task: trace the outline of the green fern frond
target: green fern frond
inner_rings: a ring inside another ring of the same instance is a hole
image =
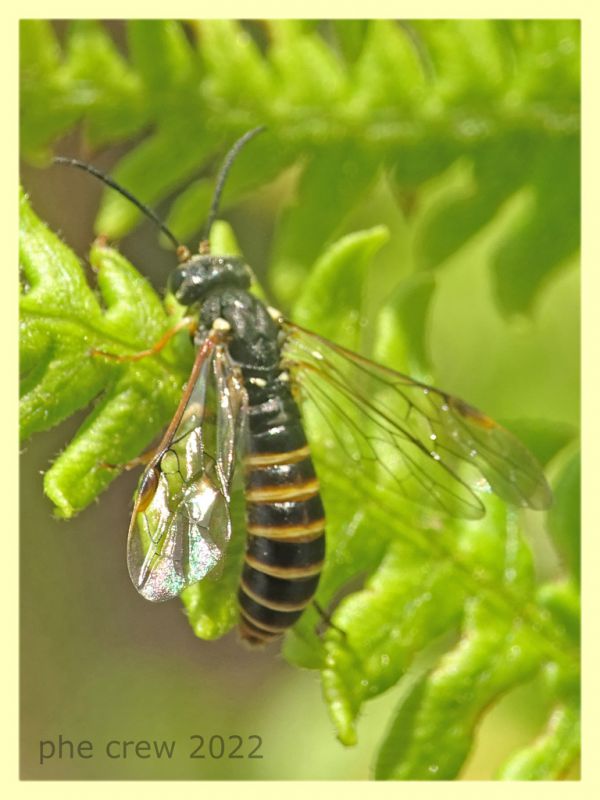
[[[401,202],[460,160],[470,168],[458,196],[448,195],[417,226],[416,264],[423,270],[439,269],[450,254],[479,231],[510,197],[525,192],[528,207],[499,243],[492,263],[500,304],[508,312],[529,310],[544,279],[578,248],[578,231],[571,223],[578,213],[579,27],[576,21],[417,21],[401,24],[377,19],[354,27],[353,56],[346,54],[344,23],[314,26],[282,21],[265,21],[266,46],[262,51],[241,22],[217,20],[190,23],[193,45],[178,22],[141,20],[127,23],[128,56],[121,56],[104,26],[90,21],[72,23],[62,49],[47,21],[22,22],[22,149],[31,159],[44,160],[56,139],[81,121],[90,148],[114,144],[152,130],[121,159],[114,176],[147,203],[158,203],[183,184],[191,182],[167,221],[180,237],[192,235],[208,209],[211,184],[203,177],[224,145],[255,124],[267,124],[269,136],[253,144],[254,158],[245,159],[227,187],[225,205],[233,204],[245,192],[276,177],[286,166],[302,164],[295,204],[287,210],[274,242],[273,285],[282,303],[290,302],[322,247],[338,235],[347,216],[369,193],[381,163]],[[115,193],[107,193],[96,224],[99,232],[118,238],[130,230],[140,214]],[[313,213],[325,193],[329,201],[317,216]],[[531,267],[525,271],[516,269],[524,261]]]
[[[22,391],[20,415],[22,437],[50,428],[93,401],[95,405],[75,437],[45,475],[45,490],[61,516],[68,517],[87,506],[114,478],[118,472],[106,465],[122,465],[138,456],[170,418],[177,403],[186,371],[169,355],[121,364],[91,354],[92,348],[109,353],[135,353],[160,337],[172,323],[149,283],[116,251],[96,243],[90,253],[90,263],[96,272],[100,301],[90,288],[78,259],[34,214],[23,195],[21,202],[20,259],[26,286],[21,302]]]

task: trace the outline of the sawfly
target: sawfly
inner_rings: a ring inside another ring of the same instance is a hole
[[[447,393],[372,362],[291,322],[249,291],[253,273],[241,257],[211,254],[208,242],[226,177],[241,147],[263,129],[255,128],[240,138],[228,153],[217,179],[215,193],[198,254],[191,254],[153,213],[124,188],[86,163],[62,158],[55,160],[87,170],[120,192],[157,223],[177,247],[179,263],[168,279],[168,289],[188,312],[183,321],[146,352],[128,358],[157,353],[176,332],[187,326],[195,347],[195,361],[173,419],[147,462],[136,492],[127,545],[128,571],[138,592],[150,601],[166,601],[218,569],[232,534],[230,507],[236,466],[243,472],[246,518],[246,550],[238,593],[241,637],[252,645],[276,640],[296,622],[314,598],[325,557],[326,519],[317,476],[299,405],[308,398],[323,417],[349,464],[371,478],[389,484],[399,496],[439,512],[469,519],[481,518],[485,510],[476,490],[491,490],[505,501],[520,507],[546,509],[552,496],[540,466],[522,443],[488,416]]]

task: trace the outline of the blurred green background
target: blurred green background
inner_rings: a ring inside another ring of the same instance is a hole
[[[54,520],[42,489],[42,473],[85,418],[84,411],[52,430],[37,435],[24,447],[21,470],[21,777],[28,779],[368,779],[375,748],[405,687],[402,683],[369,704],[359,724],[359,745],[348,750],[336,741],[322,698],[317,674],[289,666],[274,645],[259,653],[240,648],[235,632],[214,643],[195,639],[178,602],[154,606],[141,599],[130,584],[125,561],[125,537],[137,475],[123,474],[95,505],[68,522]],[[441,385],[501,420],[545,420],[576,433],[579,422],[579,335],[578,208],[566,203],[554,213],[539,211],[561,201],[562,183],[547,186],[539,179],[502,191],[492,188],[507,175],[525,174],[546,139],[559,155],[565,140],[577,139],[576,131],[564,133],[556,120],[544,120],[530,137],[518,135],[520,106],[499,139],[498,151],[477,160],[469,137],[455,136],[450,146],[441,122],[429,125],[427,146],[420,152],[416,144],[378,149],[370,139],[374,174],[318,243],[378,224],[388,225],[391,238],[376,258],[365,297],[366,341],[377,339],[372,316],[399,280],[425,261],[435,273],[435,291],[422,324],[423,343],[406,360]],[[308,130],[316,114],[309,103],[297,102],[299,125],[290,122],[282,137],[292,153],[286,168],[248,194],[242,185],[223,215],[233,226],[244,254],[276,301],[287,309],[312,260],[311,246],[290,245],[278,232],[292,225],[281,218],[302,192],[298,184],[302,161],[321,141]],[[99,140],[92,149],[73,119],[47,134],[46,142],[25,140],[22,179],[35,211],[83,258],[92,240],[103,187],[91,178],[73,171],[43,168],[49,144],[56,153],[79,155],[108,170],[143,139],[144,126],[114,142]],[[512,751],[532,740],[545,720],[544,691],[536,681],[511,691],[485,716],[462,779],[488,779]],[[158,246],[156,231],[146,222],[121,241],[121,250],[161,291],[173,262],[172,254]],[[534,208],[538,213],[531,252],[514,237],[512,259],[504,252],[504,263],[540,273],[528,289],[509,295],[498,280],[498,250]],[[191,759],[193,735],[261,736],[263,759]],[[175,754],[170,760],[108,759],[101,752],[108,739],[176,740]],[[565,567],[537,516],[526,515],[525,524],[540,580],[562,575]],[[39,761],[39,742],[61,735],[74,741],[89,739],[95,744],[95,758]],[[499,120],[502,108],[517,107],[515,83],[468,97],[479,117]],[[513,37],[514,74],[539,55],[539,38]],[[24,64],[24,128],[37,85],[49,104],[60,102]],[[445,162],[418,179],[380,168],[414,157],[417,163]],[[558,117],[575,82],[547,82],[545,100]],[[360,30],[349,27],[345,45],[348,61],[360,59]],[[122,53],[129,51],[124,23],[103,26]],[[553,234],[561,241],[543,267],[527,260],[537,244],[541,253],[552,249]],[[431,22],[422,37],[431,43],[443,35],[444,23]],[[577,160],[568,150],[566,181],[578,184]],[[312,24],[304,30],[332,45],[328,27]],[[488,210],[469,233],[459,231],[488,200]],[[447,91],[444,102],[458,116],[463,107]],[[165,198],[138,193],[166,213]],[[210,123],[225,148],[234,137]],[[67,24],[53,26],[59,42],[69,35]],[[229,119],[222,111],[231,131],[252,125]],[[250,31],[264,47],[265,25]],[[570,37],[556,34],[557,48]]]

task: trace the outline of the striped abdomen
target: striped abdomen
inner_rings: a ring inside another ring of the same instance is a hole
[[[247,541],[245,561],[238,595],[241,615],[240,630],[242,637],[252,644],[261,644],[276,638],[296,622],[316,592],[325,553],[325,521],[318,483],[296,404],[286,384],[274,383],[269,388],[271,396],[265,399],[269,391],[263,391],[254,399],[250,393],[250,427],[249,444],[245,462]]]

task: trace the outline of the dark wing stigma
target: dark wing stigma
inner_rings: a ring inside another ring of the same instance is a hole
[[[174,418],[153,458],[141,478],[135,500],[128,538],[128,565],[131,578],[138,591],[149,601],[162,601],[175,597],[186,587],[197,582],[216,569],[221,562],[231,535],[230,494],[237,452],[243,435],[247,400],[241,379],[224,346],[207,339],[198,351],[190,379]]]
[[[327,433],[342,451],[349,464],[359,467],[361,475],[382,487],[388,485],[410,501],[446,514],[471,519],[482,517],[486,509],[477,493],[493,491],[504,500],[518,506],[539,509],[548,508],[552,495],[541,468],[526,447],[514,436],[481,412],[461,400],[359,356],[289,322],[285,322],[286,341],[284,357],[301,392],[327,424]]]

